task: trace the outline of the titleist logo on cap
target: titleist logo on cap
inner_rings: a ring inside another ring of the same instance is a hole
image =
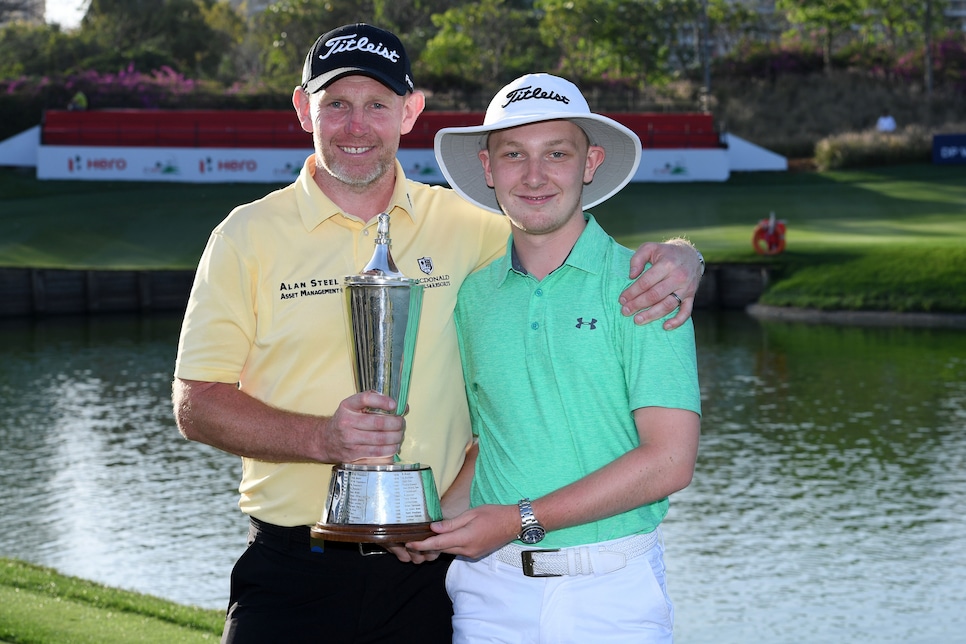
[[[318,54],[318,60],[326,60],[330,55],[347,52],[354,51],[376,54],[394,63],[399,61],[401,55],[398,51],[390,49],[381,43],[373,43],[365,36],[358,38],[357,34],[335,37],[325,42],[328,49],[324,54]]]
[[[504,108],[515,102],[533,99],[550,100],[561,102],[565,104],[570,104],[570,98],[555,92],[536,87],[528,86],[512,90],[506,95],[507,101],[501,106]]]

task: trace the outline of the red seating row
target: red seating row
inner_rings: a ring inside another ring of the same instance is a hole
[[[109,146],[114,147],[199,147],[222,148],[312,148],[311,135],[303,131],[292,110],[231,111],[173,110],[119,110],[55,111],[45,112],[41,138],[43,145]],[[711,114],[695,113],[617,113],[608,115],[633,130],[640,136],[644,148],[715,148],[721,145]],[[419,117],[413,131],[402,138],[401,147],[417,149],[432,149],[435,132],[444,127],[479,125],[483,120],[482,112],[426,112]]]
[[[641,139],[643,148],[721,148],[720,134],[715,130],[712,115],[701,113],[611,113],[607,115],[637,133]],[[443,127],[460,127],[482,124],[485,114],[481,112],[425,112],[419,118],[413,130],[402,138],[401,147],[432,149],[436,132]]]
[[[714,148],[721,147],[720,135],[715,129],[712,115],[704,113],[619,113],[607,115],[636,132],[641,139],[643,148]]]
[[[281,148],[312,148],[311,136],[301,128],[294,111],[269,110],[249,111],[137,110],[92,110],[88,111],[46,111],[41,130],[41,140],[44,145],[63,145],[141,147]]]

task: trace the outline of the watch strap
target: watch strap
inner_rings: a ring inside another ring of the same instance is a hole
[[[521,519],[521,524],[520,535],[528,527],[539,524],[533,512],[530,498],[523,498],[518,503]]]

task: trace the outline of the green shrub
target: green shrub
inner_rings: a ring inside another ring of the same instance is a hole
[[[891,133],[881,133],[876,131],[850,132],[831,136],[820,140],[815,147],[815,161],[818,169],[822,170],[929,162],[931,158],[932,140],[932,131],[918,125],[911,125]]]

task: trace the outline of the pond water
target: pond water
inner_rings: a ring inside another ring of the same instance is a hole
[[[664,529],[671,596],[675,604],[677,643],[814,642],[963,642],[966,627],[966,333],[952,330],[837,327],[758,322],[740,313],[697,312],[696,323],[704,414],[698,467],[691,487],[673,496]],[[50,566],[68,574],[208,608],[225,608],[231,566],[244,547],[248,524],[235,506],[240,460],[178,436],[168,400],[180,319],[174,316],[78,318],[0,321],[0,473],[5,487],[0,513],[0,554]]]

